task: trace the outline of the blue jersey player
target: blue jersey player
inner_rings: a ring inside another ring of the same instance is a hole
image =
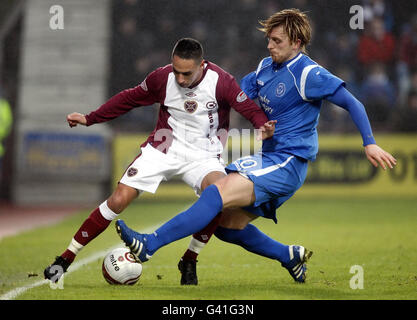
[[[116,221],[117,232],[138,260],[145,262],[162,246],[200,231],[223,209],[220,225],[214,233],[217,237],[227,242],[237,244],[249,251],[279,261],[285,267],[296,282],[304,282],[306,277],[306,262],[313,252],[299,245],[285,245],[267,236],[250,222],[260,216],[276,220],[275,211],[299,189],[304,182],[307,172],[308,162],[315,160],[318,149],[317,126],[322,101],[325,99],[347,110],[361,134],[366,156],[374,166],[380,165],[383,169],[392,168],[397,163],[394,157],[376,145],[364,106],[345,88],[344,82],[316,63],[305,54],[305,48],[311,37],[311,29],[306,15],[296,9],[287,9],[276,13],[260,24],[268,39],[269,57],[262,60],[255,71],[246,76],[242,81],[242,88],[250,98],[257,99],[270,120],[276,120],[276,127],[273,137],[263,141],[262,151],[255,155],[242,158],[235,161],[226,168],[228,175],[211,186],[205,189],[198,201],[187,210],[174,217],[151,234],[140,234],[127,227],[123,220]]]

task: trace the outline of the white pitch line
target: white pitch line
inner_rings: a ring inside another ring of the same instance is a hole
[[[120,247],[121,245],[125,246],[123,242],[104,250],[95,253],[83,259],[73,263],[68,269],[65,276],[79,269],[83,266],[103,257],[111,250]],[[44,279],[46,280],[40,280],[30,284],[20,287],[14,289],[0,296],[0,300],[12,300],[14,299],[28,290],[37,287],[50,283],[50,280]],[[152,226],[141,231],[141,233],[148,233],[153,231],[161,225],[159,223],[158,225]]]

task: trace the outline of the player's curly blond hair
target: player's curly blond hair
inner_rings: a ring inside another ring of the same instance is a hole
[[[280,26],[284,26],[283,27],[289,38],[291,43],[295,43],[298,39],[301,41],[300,46],[301,51],[305,52],[306,47],[309,43],[311,39],[311,26],[308,18],[306,14],[298,9],[293,8],[291,9],[285,9],[275,13],[268,18],[269,19],[259,21],[262,27],[258,28],[260,31],[264,32],[267,38],[271,32],[273,28]]]

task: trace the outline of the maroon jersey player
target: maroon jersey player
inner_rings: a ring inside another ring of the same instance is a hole
[[[70,126],[84,125],[88,126],[114,119],[137,107],[151,105],[156,103],[160,104],[159,116],[155,129],[141,146],[141,153],[125,171],[112,195],[91,212],[89,216],[82,224],[71,240],[68,247],[44,272],[45,278],[57,281],[73,261],[81,249],[105,230],[112,221],[143,191],[154,193],[162,180],[168,180],[174,176],[179,176],[198,193],[225,175],[224,167],[221,156],[229,123],[230,108],[233,108],[251,122],[255,128],[259,128],[262,139],[272,136],[274,123],[269,122],[262,110],[244,94],[233,77],[215,64],[203,59],[203,50],[201,44],[193,39],[185,38],[178,41],[173,50],[171,64],[151,72],[141,84],[136,87],[119,92],[96,110],[86,115],[76,112],[68,115],[67,120]],[[180,271],[184,274],[187,268],[195,267],[192,251],[195,246],[194,242],[198,243],[197,247],[207,242],[217,225],[216,218],[204,235],[195,235],[198,240],[191,241],[190,248],[179,263]]]

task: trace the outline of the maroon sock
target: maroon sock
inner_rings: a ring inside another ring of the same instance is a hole
[[[64,259],[70,263],[72,263],[74,260],[76,255],[71,251],[68,249],[66,249],[61,255]]]
[[[105,230],[111,222],[111,221],[104,218],[100,212],[99,208],[96,208],[84,222],[74,236],[74,239],[80,244],[84,246],[86,245]],[[75,258],[76,255],[71,251],[68,248],[61,256],[71,263]]]
[[[187,249],[182,258],[182,260],[197,261],[197,258],[198,254],[194,252],[189,249]]]
[[[208,242],[220,223],[220,219],[221,213],[219,213],[205,228],[198,232],[192,235],[194,236],[192,237],[199,241],[204,243],[208,243]],[[182,258],[184,260],[191,260],[196,261],[197,259],[198,253],[195,252],[189,249],[187,249]]]

